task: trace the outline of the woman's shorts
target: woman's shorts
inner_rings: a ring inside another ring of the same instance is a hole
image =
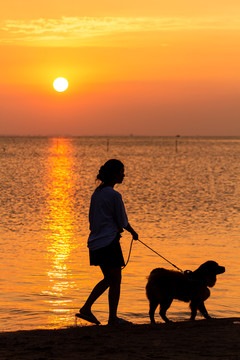
[[[121,248],[119,241],[120,237],[120,235],[118,235],[112,242],[111,244],[107,246],[93,251],[89,250],[90,260],[90,265],[100,266],[117,267],[121,267],[125,265],[125,264]]]

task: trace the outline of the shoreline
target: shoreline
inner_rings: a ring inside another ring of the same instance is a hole
[[[201,359],[215,359],[219,358],[229,360],[236,360],[240,359],[240,344],[239,340],[240,332],[240,317],[229,318],[176,322],[167,324],[161,323],[154,326],[147,324],[129,325],[125,325],[113,327],[105,325],[97,326],[77,326],[68,328],[52,330],[21,330],[13,332],[4,332],[0,333],[0,359],[23,360],[52,360],[69,359],[73,360],[82,359],[90,360],[94,359],[134,359],[138,360],[145,359],[194,360]]]

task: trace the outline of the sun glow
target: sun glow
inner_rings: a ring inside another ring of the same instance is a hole
[[[53,85],[54,89],[59,92],[65,92],[63,91],[67,90],[68,86],[68,82],[65,78],[61,77],[54,79]]]

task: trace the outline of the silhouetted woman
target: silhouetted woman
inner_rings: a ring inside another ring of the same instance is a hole
[[[121,194],[114,189],[115,184],[121,184],[124,178],[124,166],[122,162],[115,159],[110,159],[100,169],[96,178],[102,182],[96,189],[92,195],[89,213],[90,229],[90,234],[88,239],[88,243],[90,259],[90,265],[99,265],[103,273],[104,277],[94,288],[84,305],[76,316],[92,323],[101,324],[92,313],[91,308],[95,301],[109,288],[109,317],[108,324],[110,325],[127,323],[128,321],[117,317],[117,311],[120,294],[121,276],[121,267],[125,265],[119,241],[121,236],[120,233],[125,229],[132,234],[134,240],[138,240],[138,235],[129,224]]]

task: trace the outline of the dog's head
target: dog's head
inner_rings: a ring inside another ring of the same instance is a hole
[[[194,277],[204,282],[208,287],[212,287],[215,285],[216,281],[216,276],[225,272],[225,267],[219,265],[214,261],[208,261],[204,263],[195,271],[194,272]]]

